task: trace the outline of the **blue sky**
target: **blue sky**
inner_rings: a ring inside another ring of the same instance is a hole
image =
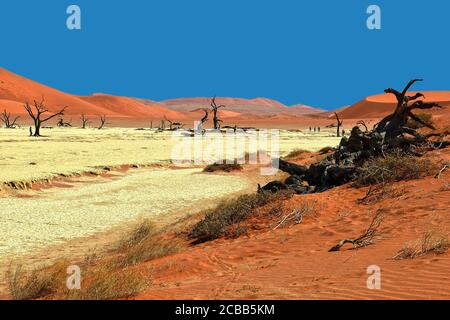
[[[271,0],[76,0],[43,0],[39,1],[11,0],[0,3],[0,66],[27,77],[67,92],[83,95],[99,92],[160,100],[169,98],[203,96],[266,97],[276,99],[286,104],[302,103],[328,109],[353,103],[368,95],[378,93],[387,87],[401,87],[411,78],[422,77],[426,80],[415,88],[426,90],[450,90],[450,44],[450,2],[445,0],[410,1],[356,0],[329,1]],[[69,31],[66,27],[66,8],[71,4],[80,5],[82,12],[82,31]],[[366,29],[366,9],[371,4],[380,5],[382,12],[382,29],[374,31]]]

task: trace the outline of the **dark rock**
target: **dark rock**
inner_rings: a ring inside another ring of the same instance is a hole
[[[281,190],[285,190],[288,188],[283,182],[279,181],[272,181],[265,185],[266,186],[261,187],[258,184],[258,190],[259,192],[263,191],[267,191],[275,193]]]

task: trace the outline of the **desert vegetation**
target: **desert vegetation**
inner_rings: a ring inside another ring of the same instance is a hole
[[[24,107],[28,114],[34,122],[34,132],[32,135],[36,137],[41,137],[40,130],[43,124],[44,123],[58,116],[63,116],[65,111],[68,107],[64,107],[59,111],[48,116],[42,116],[49,112],[44,103],[44,98],[39,102],[34,99],[34,112],[32,107],[27,101]],[[30,135],[32,133],[30,130]]]
[[[240,196],[237,198],[222,202],[213,209],[206,212],[205,217],[194,226],[190,234],[190,236],[198,242],[202,242],[216,239],[221,236],[225,235],[229,227],[237,224],[247,219],[253,214],[255,209],[262,207],[272,202],[282,199],[286,199],[292,196],[292,193],[286,192],[270,193],[262,192],[264,193],[249,194]]]
[[[6,108],[0,116],[0,120],[4,123],[5,127],[5,128],[10,129],[16,128],[17,124],[17,120],[21,117],[20,116],[12,117],[10,112],[7,112]]]
[[[447,235],[442,233],[430,230],[430,231],[425,232],[419,240],[405,243],[403,247],[393,258],[397,260],[408,259],[412,259],[423,256],[430,253],[439,254],[443,254],[449,249],[450,243]]]
[[[226,172],[239,171],[243,169],[243,167],[241,164],[235,163],[216,163],[218,162],[211,164],[206,166],[203,170],[205,172],[211,172],[222,171]]]

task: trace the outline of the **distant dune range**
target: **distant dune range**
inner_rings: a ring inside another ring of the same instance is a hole
[[[6,110],[12,114],[23,116],[20,122],[30,121],[23,106],[26,101],[32,103],[34,99],[40,101],[44,96],[46,105],[50,111],[56,111],[64,106],[68,107],[65,118],[74,119],[74,126],[82,112],[93,120],[102,115],[107,115],[109,125],[122,126],[148,125],[151,120],[154,126],[158,125],[160,120],[165,117],[171,120],[186,123],[186,127],[192,127],[192,122],[200,119],[204,114],[202,109],[210,107],[210,97],[168,99],[158,102],[146,99],[116,96],[105,94],[94,94],[86,97],[65,93],[0,68],[0,111]],[[342,118],[353,120],[347,121],[347,125],[360,119],[375,119],[383,117],[394,109],[395,103],[393,95],[379,94],[364,99],[352,105],[328,111],[300,104],[292,106],[287,106],[275,100],[264,98],[245,99],[241,98],[217,97],[217,103],[227,106],[219,111],[219,116],[224,121],[223,125],[234,125],[264,127],[277,127],[282,128],[318,125],[323,126],[333,123],[334,111],[338,112]],[[424,93],[427,101],[435,101],[445,105],[450,105],[450,91],[429,91]],[[439,115],[446,111],[433,111]]]

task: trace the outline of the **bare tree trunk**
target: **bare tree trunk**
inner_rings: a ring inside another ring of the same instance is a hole
[[[216,97],[213,97],[211,100],[211,107],[214,115],[213,116],[213,122],[215,131],[220,129],[220,123],[223,121],[219,119],[218,114],[218,110],[225,107],[225,105],[219,105],[218,107],[215,101]]]
[[[67,108],[67,107],[62,108],[59,112],[53,114],[45,118],[42,118],[42,115],[48,112],[44,104],[44,99],[43,99],[38,103],[35,99],[34,101],[34,105],[36,113],[33,112],[32,108],[27,101],[24,106],[24,107],[27,112],[32,119],[33,119],[35,128],[34,134],[35,138],[40,136],[40,131],[42,124],[48,121],[57,116],[62,116]]]
[[[334,113],[337,121],[337,137],[340,137],[340,132],[341,134],[340,127],[342,126],[343,122],[343,120],[341,120],[336,112]]]
[[[106,123],[106,115],[102,115],[104,116],[100,116],[100,126],[98,127],[98,131],[99,130],[103,129]]]

